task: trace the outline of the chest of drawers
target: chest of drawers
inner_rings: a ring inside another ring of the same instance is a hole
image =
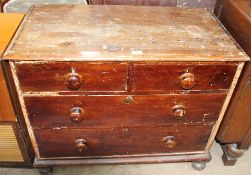
[[[69,6],[63,5],[51,6],[35,6],[28,14],[5,54],[4,59],[18,97],[17,102],[21,104],[22,115],[26,123],[36,156],[35,167],[62,165],[108,163],[142,163],[192,161],[195,167],[203,167],[205,162],[210,160],[210,148],[242,69],[243,63],[249,59],[239,48],[209,12],[204,9],[186,9],[159,7],[107,6]]]

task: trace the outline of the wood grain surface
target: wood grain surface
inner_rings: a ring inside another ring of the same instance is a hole
[[[170,153],[200,151],[204,149],[211,130],[211,126],[194,126],[190,127],[186,126],[186,127],[153,128],[112,128],[94,129],[96,128],[88,129],[54,129],[34,130],[40,153],[41,158],[65,157],[66,158],[74,157],[97,156],[126,155],[139,154]],[[87,150],[78,153],[76,142],[77,139],[86,139]],[[174,136],[175,138],[176,146],[172,148],[168,148],[163,140],[167,136]]]
[[[4,59],[9,60],[62,60],[60,61],[73,60],[83,61],[92,60],[118,60],[123,61],[134,60],[195,61],[244,61],[250,59],[238,47],[219,24],[207,9],[185,9],[166,7],[132,6],[94,6],[67,5],[49,6],[35,6],[27,16],[24,24],[18,33],[5,55]]]
[[[127,90],[127,85],[128,67],[127,63],[91,63],[69,62],[56,62],[36,64],[34,61],[35,64],[16,64],[17,75],[19,78],[20,85],[23,92],[31,91],[35,92],[44,91],[72,91],[66,87],[67,75],[71,74],[73,69],[81,78],[81,87],[76,91],[120,91],[122,92]]]
[[[181,84],[181,75],[188,72],[194,75],[194,86],[189,90],[196,91],[223,90],[228,89],[232,81],[238,63],[222,63],[220,64],[216,62],[200,62],[199,64],[195,62],[183,62],[180,64],[173,62],[152,63],[148,62],[148,64],[142,63],[132,63],[132,68],[131,69],[127,63],[114,63],[90,62],[86,63],[72,62],[60,62],[40,63],[32,62],[24,63],[26,62],[19,63],[17,62],[15,67],[21,88],[24,93],[39,92],[57,92],[68,91],[76,93],[81,91],[86,92],[105,92],[107,93],[112,92],[116,93],[130,91],[133,93],[169,93],[183,91],[184,90]],[[72,68],[81,78],[80,80],[81,84],[80,89],[72,90],[66,86],[67,76],[72,72]]]
[[[150,126],[170,126],[182,124],[185,125],[193,125],[210,124],[214,123],[217,119],[226,95],[227,94],[191,94],[189,95],[178,95],[132,96],[133,102],[130,104],[126,104],[125,99],[129,96],[77,96],[36,97],[26,97],[24,98],[27,109],[30,122],[34,128],[61,128],[68,127],[66,128],[77,127],[92,128],[93,126],[97,127],[118,126],[139,126],[143,127]],[[70,112],[73,107],[78,107],[83,109],[83,121],[79,123],[75,123],[70,120]],[[179,118],[174,114],[173,107],[176,105],[184,105],[185,114],[183,117]]]
[[[251,110],[251,85],[250,87],[251,79],[251,66],[249,62],[245,66],[237,87],[224,119],[217,135],[217,139],[222,143],[237,143],[240,149],[247,149],[251,144],[251,120],[250,116]],[[215,14],[218,15],[220,20],[248,55],[251,56],[251,20],[250,16],[251,12],[250,1],[246,0],[237,0],[235,1],[231,0],[227,1],[223,0],[218,2]],[[221,5],[221,10],[219,9]]]
[[[181,84],[181,75],[188,72],[194,75],[194,86],[189,90],[198,91],[215,90],[224,89],[228,89],[232,81],[237,67],[237,63],[229,64],[231,63],[215,63],[213,64],[197,62],[189,63],[183,62],[179,64],[175,63],[171,64],[167,64],[163,63],[155,64],[147,63],[149,64],[135,64],[134,69],[134,81],[132,91],[140,92],[151,91],[156,93],[165,92],[171,92],[175,90],[184,90]]]
[[[213,10],[216,2],[216,0],[89,0],[90,2],[90,4],[109,5],[135,5],[154,6],[165,6],[190,7],[194,7],[207,8],[211,10]]]
[[[57,160],[89,158],[109,156],[114,157],[123,155],[128,157],[147,154],[155,157],[157,163],[159,155],[194,154],[208,153],[243,66],[242,61],[250,60],[246,55],[218,23],[217,19],[204,9],[185,9],[165,7],[129,6],[99,6],[54,5],[50,6],[35,6],[26,17],[5,54],[4,59],[9,62],[10,68],[19,98],[22,111],[37,159],[52,159]]]
[[[95,4],[102,5],[137,5],[154,6],[176,6],[177,4],[177,0],[125,0],[127,1],[123,0],[88,0],[90,1],[90,5],[91,4],[97,5]]]

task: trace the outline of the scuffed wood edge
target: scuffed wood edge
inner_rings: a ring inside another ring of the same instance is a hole
[[[3,54],[3,60],[4,58],[10,51],[13,47],[17,38],[18,38],[26,23],[26,22],[30,15],[32,10],[32,9],[31,7],[27,13],[26,13],[25,17],[24,17],[19,25],[19,26],[12,38]]]
[[[193,151],[189,152],[179,152],[167,153],[163,153],[145,154],[139,154],[123,155],[119,155],[101,156],[88,156],[76,157],[78,156],[72,157],[57,157],[41,158],[36,160],[55,160],[59,159],[68,160],[73,160],[90,159],[101,159],[118,158],[129,158],[146,157],[151,157],[168,156],[180,156],[184,155],[199,154],[206,154],[206,152],[204,151]]]
[[[215,19],[218,24],[228,36],[229,39],[230,37],[230,39],[239,51],[239,56],[240,54],[243,58],[244,56],[243,60],[239,60],[242,61],[250,61],[250,58],[242,48],[239,44],[233,37],[226,28],[215,15],[216,14],[212,14],[213,18]]]
[[[158,157],[152,156],[129,157],[123,158],[114,158],[98,159],[94,158],[75,160],[76,159],[66,160],[41,160],[35,159],[34,162],[34,167],[43,167],[65,165],[69,165],[96,164],[127,164],[148,163],[164,163],[177,162],[200,161],[207,162],[211,160],[211,156],[210,153],[200,153],[202,154],[197,154],[179,155],[159,156]]]
[[[22,93],[20,86],[19,81],[17,77],[15,65],[15,63],[11,62],[10,61],[11,74],[12,72],[14,82],[16,87],[19,100],[20,101],[21,109],[23,113],[24,119],[27,126],[27,129],[31,140],[32,146],[37,158],[40,158],[40,155],[37,143],[34,135],[33,130],[28,118],[28,113],[26,109],[25,103],[23,98]]]
[[[115,55],[111,54],[101,54],[97,56],[93,56],[73,55],[49,55],[51,56],[45,55],[40,55],[32,54],[28,57],[24,54],[9,54],[9,55],[4,57],[3,60],[20,61],[36,61],[43,62],[41,61],[50,62],[59,62],[57,61],[66,62],[70,61],[81,62],[91,62],[89,61],[97,62],[97,61],[101,62],[105,61],[118,62],[146,62],[150,61],[155,62],[159,61],[168,62],[236,62],[249,61],[250,59],[245,53],[240,50],[238,55],[230,57],[214,56],[200,56],[188,55],[184,56],[178,55],[169,56],[171,55],[148,54],[136,55],[138,56],[132,55],[134,56],[127,54],[119,54]]]
[[[218,119],[213,127],[212,131],[209,138],[208,143],[205,149],[206,152],[210,152],[208,151],[210,150],[215,138],[220,125],[226,111],[229,103],[231,99],[232,95],[238,81],[240,75],[242,71],[244,64],[244,62],[241,62],[238,66],[234,77],[228,93],[223,105]]]

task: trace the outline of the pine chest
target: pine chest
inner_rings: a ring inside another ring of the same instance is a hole
[[[4,55],[5,64],[17,96],[16,101],[20,109],[20,117],[24,119],[36,155],[35,166],[39,167],[61,165],[109,163],[143,163],[189,161],[194,162],[194,166],[200,168],[204,166],[203,162],[210,161],[209,151],[229,102],[245,61],[250,60],[234,41],[224,30],[214,16],[205,9],[189,9],[160,7],[110,6],[50,5],[33,7],[27,15]]]

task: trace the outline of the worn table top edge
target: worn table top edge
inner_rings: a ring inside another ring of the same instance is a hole
[[[24,28],[26,23],[35,7],[41,7],[49,5],[33,5],[28,12],[23,18],[18,28],[13,36],[11,41],[8,46],[0,57],[1,60],[16,61],[73,61],[118,61],[122,62],[133,61],[161,61],[170,62],[174,61],[187,62],[199,61],[204,62],[228,61],[232,62],[241,62],[250,61],[250,57],[245,53],[239,45],[232,37],[225,28],[220,22],[215,15],[212,14],[212,16],[219,24],[223,29],[230,37],[233,41],[239,51],[238,54],[234,55],[231,57],[224,57],[223,55],[215,56],[208,56],[198,57],[193,54],[189,54],[180,56],[168,54],[148,54],[150,55],[144,54],[120,54],[122,55],[116,54],[101,54],[102,56],[98,55],[86,56],[76,56],[70,57],[65,54],[52,56],[51,54],[49,58],[46,54],[44,56],[40,54],[40,58],[31,55],[33,54],[11,54],[10,52],[12,48],[13,48],[15,44],[16,38],[18,38]],[[198,9],[204,9],[208,11],[208,9],[204,8],[195,8]],[[179,8],[177,7],[165,7],[168,8]],[[191,8],[185,8],[188,9],[193,9]],[[158,8],[163,8],[162,6]]]

